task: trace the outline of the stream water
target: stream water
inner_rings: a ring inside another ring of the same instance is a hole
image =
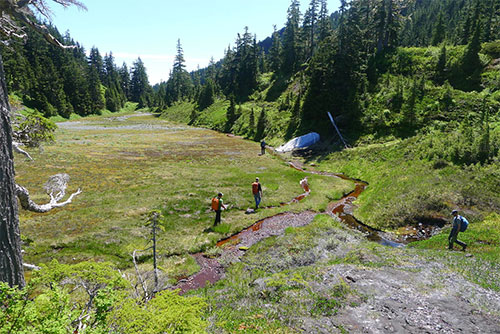
[[[290,167],[305,173],[329,176],[351,181],[355,183],[355,189],[337,201],[329,204],[326,212],[333,217],[340,220],[349,227],[361,231],[370,240],[391,247],[402,247],[409,242],[422,239],[433,234],[435,229],[430,226],[410,227],[406,228],[406,234],[394,235],[371,227],[357,220],[352,214],[353,203],[369,184],[360,180],[350,178],[342,174],[305,170],[297,163],[289,162]],[[220,258],[236,260],[244,254],[246,249],[257,242],[271,236],[282,234],[287,227],[297,227],[309,224],[317,213],[308,211],[297,214],[286,212],[257,221],[251,226],[234,235],[219,241],[216,245],[222,249]],[[208,282],[212,284],[221,279],[224,273],[224,267],[217,258],[207,258],[202,252],[193,255],[200,267],[199,271],[195,274],[179,281],[172,289],[180,289],[181,294],[190,290],[204,287]],[[284,205],[299,201],[306,197],[310,193],[306,192],[297,196],[288,203],[281,203]]]

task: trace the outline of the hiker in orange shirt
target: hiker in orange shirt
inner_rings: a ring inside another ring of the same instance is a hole
[[[211,208],[216,212],[214,226],[217,226],[221,221],[221,212],[222,208],[225,209],[226,209],[226,207],[223,203],[222,197],[223,195],[220,191],[217,196],[212,199]]]
[[[252,193],[253,193],[256,206],[256,209],[258,209],[260,203],[262,198],[262,189],[258,176],[255,181],[255,182],[252,183]]]

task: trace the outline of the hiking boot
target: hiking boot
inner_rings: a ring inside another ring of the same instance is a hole
[[[463,252],[465,252],[467,247],[467,245],[464,245],[462,249]]]

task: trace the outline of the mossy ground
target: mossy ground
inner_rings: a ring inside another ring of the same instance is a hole
[[[20,156],[16,157],[17,182],[28,188],[36,203],[44,203],[48,198],[43,191],[43,185],[50,175],[67,172],[71,178],[68,193],[80,188],[84,191],[68,206],[43,214],[21,211],[20,216],[22,234],[25,241],[25,260],[30,263],[43,263],[55,258],[63,262],[77,262],[88,259],[109,260],[124,268],[131,266],[131,254],[133,250],[147,248],[150,232],[145,226],[148,212],[159,208],[165,217],[162,224],[166,232],[160,232],[159,241],[160,265],[174,277],[188,274],[197,268],[186,258],[186,254],[199,251],[214,245],[217,240],[241,230],[259,219],[284,211],[324,210],[330,198],[338,198],[353,187],[352,183],[321,176],[309,176],[313,194],[300,203],[280,207],[280,203],[289,201],[302,192],[299,182],[305,175],[288,167],[284,162],[270,155],[259,156],[260,150],[258,144],[206,130],[175,126],[150,115],[126,117],[129,113],[87,118],[75,123],[68,123],[57,130],[55,143],[44,146],[43,152],[32,152],[35,161],[28,161]],[[224,200],[229,209],[223,212],[224,229],[217,232],[206,232],[213,224],[213,213],[209,211],[211,198],[219,191],[224,192]],[[250,186],[256,176],[260,177],[264,192],[262,205],[276,208],[258,210],[255,215],[247,215],[243,212],[254,205]],[[168,259],[172,254],[179,257],[175,262]]]

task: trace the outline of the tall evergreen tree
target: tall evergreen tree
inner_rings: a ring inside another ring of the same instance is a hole
[[[103,59],[99,51],[96,47],[92,47],[90,51],[89,57],[88,60],[89,66],[95,69],[101,83],[105,82],[106,78],[105,77],[106,75],[104,67]]]
[[[435,73],[435,79],[437,83],[442,85],[445,82],[446,78],[446,64],[447,62],[446,45],[443,44],[439,55]]]
[[[25,283],[21,250],[21,243],[16,192],[14,166],[13,160],[12,131],[10,123],[10,108],[3,66],[2,56],[0,54],[0,167],[1,171],[0,186],[0,281],[6,282],[11,286],[23,287]],[[15,19],[28,26],[34,19],[33,15],[27,15],[30,11],[28,6],[32,6],[43,14],[47,15],[47,8],[39,1],[33,0],[31,1],[5,1],[1,4],[0,27],[0,34],[4,38],[10,39],[11,34],[22,33],[21,29],[13,24]],[[59,4],[65,5],[76,4],[82,6],[79,2],[68,0],[57,0]],[[46,38],[56,44],[56,40],[45,29]]]
[[[107,55],[106,55],[104,59],[105,80],[106,92],[105,96],[106,98],[106,108],[111,111],[114,112],[118,110],[123,106],[126,101],[126,98],[122,88],[120,77],[117,69],[114,62],[114,58],[111,52]]]
[[[247,26],[242,36],[237,39],[236,53],[234,58],[236,71],[235,81],[234,84],[236,88],[235,94],[238,100],[241,101],[247,98],[255,88],[257,83],[258,66],[257,59],[257,52],[258,52],[255,39],[249,32]]]
[[[271,47],[269,51],[269,59],[270,69],[275,72],[279,71],[279,70],[281,66],[281,60],[280,56],[281,50],[281,41],[279,33],[276,28],[276,24],[273,27],[274,30],[272,36],[272,42]]]
[[[287,21],[285,27],[283,37],[281,63],[281,70],[284,74],[289,75],[296,71],[298,69],[300,57],[299,46],[300,20],[301,22],[300,4],[298,0],[292,0],[289,8],[288,9]]]
[[[256,131],[255,135],[254,140],[259,141],[260,141],[264,138],[265,134],[267,120],[266,119],[266,113],[265,108],[262,108],[261,113],[260,111],[259,117],[257,123]]]
[[[141,108],[149,106],[150,98],[151,88],[149,84],[148,78],[144,64],[139,57],[133,64],[130,86],[131,101],[138,103],[139,108]]]
[[[444,23],[443,14],[444,13],[440,12],[438,18],[438,19],[434,28],[431,44],[435,46],[439,45],[440,43],[444,41],[445,37],[445,28]]]
[[[320,0],[320,8],[318,22],[318,42],[322,41],[330,34],[332,29],[330,17],[328,11],[327,4],[327,0]]]
[[[306,52],[307,57],[311,58],[314,52],[317,36],[316,38],[317,32],[317,25],[319,13],[318,14],[319,0],[311,0],[309,6],[304,15],[303,25],[302,32],[303,30],[305,44]]]
[[[170,84],[168,88],[172,90],[170,93],[172,94],[173,101],[179,101],[183,99],[189,98],[192,92],[193,88],[193,84],[191,78],[189,74],[185,69],[185,62],[183,50],[181,44],[180,39],[178,39],[177,44],[177,51],[176,55],[174,59],[174,63],[171,75],[168,80]]]
[[[127,66],[125,62],[124,62],[117,72],[119,72],[121,87],[124,94],[127,100],[132,100],[131,94],[130,91],[130,86],[131,80],[130,73]]]
[[[471,26],[472,16],[469,14],[468,14],[466,19],[464,22],[461,33],[460,38],[460,43],[461,45],[465,45],[468,44],[470,37],[471,30]]]
[[[480,40],[481,32],[481,26],[479,21],[477,21],[472,38],[467,46],[463,57],[461,61],[460,69],[462,70],[464,77],[458,83],[459,87],[466,90],[471,90],[478,89],[481,81],[480,74],[481,69],[482,65],[480,60],[479,53],[481,49],[481,44]]]
[[[199,95],[198,101],[198,108],[200,111],[203,110],[208,107],[214,103],[214,85],[212,80],[208,79],[203,86]]]

